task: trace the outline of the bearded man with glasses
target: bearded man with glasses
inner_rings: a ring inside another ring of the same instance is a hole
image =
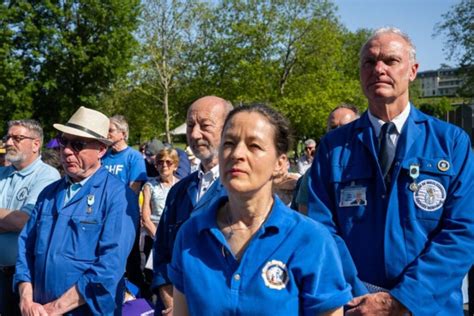
[[[19,233],[29,218],[39,195],[45,186],[60,178],[57,170],[41,161],[40,150],[43,140],[43,130],[37,121],[31,120],[16,120],[8,122],[8,133],[2,138],[5,146],[5,159],[11,163],[8,167],[0,167],[0,246],[2,250],[0,254],[0,315],[20,315],[18,304],[18,296],[12,292],[12,281],[16,257],[18,251],[17,242]]]
[[[107,138],[109,123],[108,117],[97,111],[81,106],[66,124],[53,124],[63,134],[59,136],[60,157],[66,176],[50,185],[40,194],[38,201],[31,214],[31,218],[20,235],[18,245],[19,249],[13,288],[20,293],[20,308],[23,315],[107,315],[120,314],[124,290],[124,274],[126,260],[131,249],[136,232],[139,212],[137,195],[125,184],[101,166],[100,160],[104,155],[110,142]]]

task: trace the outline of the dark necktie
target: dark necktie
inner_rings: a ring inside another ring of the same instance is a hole
[[[381,137],[380,143],[379,160],[384,178],[386,177],[389,171],[395,156],[395,146],[391,139],[390,140],[390,135],[394,133],[396,130],[395,124],[391,122],[387,122],[382,126],[381,131],[380,137]]]

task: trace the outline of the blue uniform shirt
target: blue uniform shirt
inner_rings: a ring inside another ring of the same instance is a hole
[[[19,237],[19,252],[14,279],[14,289],[21,282],[32,282],[34,301],[43,304],[54,301],[75,284],[86,303],[68,314],[75,315],[112,315],[122,301],[121,290],[118,285],[124,273],[126,261],[135,237],[139,211],[137,197],[127,186],[103,168],[100,168],[69,201],[63,204],[68,184],[65,178],[50,185],[42,192],[28,222]]]
[[[19,171],[12,166],[4,167],[0,167],[0,208],[8,209],[12,211],[17,210],[30,215],[35,205],[40,192],[49,184],[60,178],[59,172],[54,168],[42,161],[41,158],[37,158],[35,161],[25,168]],[[0,253],[0,266],[14,266],[18,250],[17,243],[19,232],[5,232],[0,234],[0,246],[2,250]]]
[[[128,185],[132,182],[144,182],[147,180],[147,176],[145,162],[141,154],[136,150],[128,146],[127,148],[119,152],[114,152],[110,148],[102,159],[102,165],[111,173],[119,177],[122,181]]]
[[[367,112],[358,120],[328,133],[322,140],[311,170],[310,182],[309,215],[327,226],[334,236],[339,247],[346,277],[353,287],[355,296],[368,292],[361,280],[386,289],[415,315],[462,315],[462,298],[461,287],[462,279],[474,261],[474,184],[474,162],[468,135],[459,128],[424,114],[412,106],[410,112],[399,137],[391,173],[391,187],[386,188],[377,157],[377,140]],[[363,203],[349,203],[358,193],[363,197]]]
[[[173,254],[173,260],[169,268],[169,275],[173,285],[185,295],[190,315],[316,315],[342,306],[351,299],[350,288],[343,277],[341,264],[335,243],[329,232],[321,225],[286,207],[277,196],[270,215],[249,243],[240,261],[235,259],[225,238],[216,223],[216,213],[219,206],[228,199],[223,197],[207,209],[189,219],[178,233]]]

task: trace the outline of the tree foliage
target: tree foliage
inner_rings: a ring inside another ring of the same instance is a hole
[[[217,94],[230,100],[237,105],[244,103],[261,102],[269,103],[281,111],[290,118],[298,136],[310,136],[317,137],[323,134],[327,113],[340,102],[351,102],[363,107],[365,103],[358,84],[358,51],[362,42],[366,40],[368,32],[364,30],[351,34],[339,23],[335,15],[335,7],[328,1],[252,1],[228,0],[216,3],[200,21],[196,30],[201,44],[193,49],[194,54],[189,56],[190,70],[186,76],[182,76],[176,90],[190,96],[188,100],[207,94]]]
[[[2,29],[2,47],[0,53],[2,60],[0,78],[12,78],[0,85],[0,98],[8,101],[7,105],[11,110],[9,117],[4,117],[5,120],[20,116],[39,119],[47,129],[55,122],[64,121],[81,105],[97,108],[101,94],[108,90],[115,81],[127,73],[136,43],[131,32],[137,27],[139,8],[139,0],[112,0],[32,1],[18,0],[20,1],[3,1],[1,5]],[[12,88],[17,82],[20,88]]]
[[[452,6],[451,10],[442,15],[443,21],[436,25],[435,30],[436,34],[446,34],[447,38],[445,45],[445,52],[449,60],[455,60],[459,62],[459,66],[466,77],[466,80],[461,91],[461,94],[468,97],[474,97],[474,10],[474,1],[470,0],[462,0],[457,4]]]
[[[218,1],[182,0],[143,0],[140,8],[137,0],[117,0],[31,1],[3,2],[0,13],[1,22],[0,71],[0,99],[9,112],[3,118],[31,116],[40,119],[46,127],[54,122],[66,120],[79,105],[98,108],[109,115],[120,113],[128,118],[131,129],[130,139],[134,143],[158,136],[183,123],[188,105],[196,98],[212,94],[226,98],[236,104],[262,102],[268,103],[284,113],[292,121],[297,137],[319,137],[324,133],[326,118],[331,109],[342,102],[352,103],[363,109],[366,102],[359,87],[358,58],[359,49],[368,36],[368,30],[349,31],[338,21],[336,8],[330,0],[222,0]]]

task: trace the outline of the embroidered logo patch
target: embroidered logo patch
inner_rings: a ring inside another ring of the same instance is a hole
[[[425,211],[435,211],[442,207],[446,198],[446,193],[445,189],[442,184],[437,181],[430,179],[421,181],[418,185],[418,189],[414,193],[414,201],[416,205],[420,208]]]
[[[26,187],[22,187],[24,188],[21,188],[18,192],[16,197],[18,201],[22,201],[25,200],[28,195],[28,188]]]
[[[262,277],[264,281],[266,286],[272,289],[280,290],[286,287],[289,279],[287,270],[286,266],[283,262],[276,260],[268,261],[262,270]]]

